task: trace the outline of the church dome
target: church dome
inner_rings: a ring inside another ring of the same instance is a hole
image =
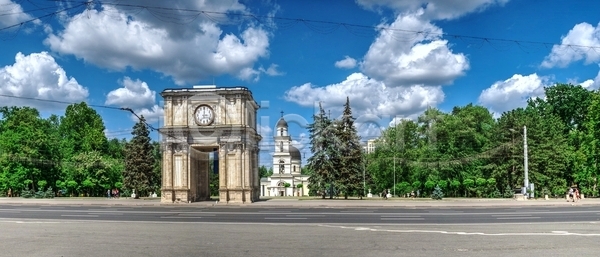
[[[283,118],[282,116],[277,123],[276,126],[277,127],[288,127],[288,124],[287,123]]]
[[[289,147],[289,151],[292,160],[301,160],[301,154],[299,150],[295,147],[291,145]]]

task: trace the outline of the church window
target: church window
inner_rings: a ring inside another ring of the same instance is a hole
[[[279,168],[279,173],[282,174],[285,172],[284,160],[282,159],[278,162],[280,163]]]
[[[283,142],[280,142],[279,149],[280,147],[280,152],[283,152]]]

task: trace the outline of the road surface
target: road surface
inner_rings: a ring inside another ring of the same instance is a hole
[[[319,224],[474,224],[550,222],[585,222],[600,221],[600,206],[586,206],[564,207],[560,206],[506,207],[470,207],[466,208],[456,207],[411,208],[401,207],[374,207],[364,208],[348,207],[326,208],[321,207],[275,208],[239,207],[204,207],[170,206],[92,206],[73,205],[69,206],[45,205],[12,205],[2,204],[0,208],[0,218],[17,219],[76,220],[127,221],[210,222],[233,223],[296,223]]]

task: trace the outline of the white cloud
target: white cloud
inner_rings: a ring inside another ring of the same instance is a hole
[[[441,39],[442,30],[430,23],[422,20],[423,11],[409,14],[399,15],[393,23],[379,25],[382,29],[380,34],[375,40],[364,57],[361,67],[362,72],[371,77],[384,82],[388,87],[417,85],[436,86],[452,83],[457,77],[462,76],[469,67],[468,59],[463,53],[455,54],[449,49],[448,41]],[[411,31],[423,31],[423,33],[416,34]]]
[[[250,26],[244,29],[237,35],[224,33],[215,22],[219,17],[213,17],[213,21],[203,16],[195,20],[181,23],[173,22],[165,22],[150,14],[153,10],[143,11],[129,8],[119,9],[108,5],[99,10],[87,10],[67,20],[64,30],[49,34],[45,42],[52,50],[64,55],[73,55],[95,65],[115,70],[123,70],[129,67],[139,70],[150,69],[172,77],[177,84],[193,83],[207,77],[229,74],[245,80],[255,80],[258,71],[252,68],[259,58],[268,57],[269,33],[260,27]],[[220,12],[245,11],[244,6],[234,1],[184,1],[181,5],[190,5],[192,9]],[[161,15],[180,18],[189,17],[189,13],[166,12]],[[158,5],[169,4],[158,1]],[[177,6],[182,9],[188,6]],[[222,19],[227,22],[225,15]]]
[[[492,6],[497,5],[502,6],[510,0],[462,0],[458,1],[438,0],[412,0],[408,1],[392,0],[355,0],[359,5],[367,9],[375,9],[379,7],[388,7],[400,12],[424,10],[424,17],[431,20],[454,19],[469,13],[482,11]]]
[[[146,108],[142,108],[135,110],[136,114],[140,115],[138,116],[143,116],[147,123],[153,124],[159,122],[164,116],[164,112],[163,108],[157,105],[153,105],[152,107]],[[131,119],[137,123],[138,119],[135,115],[131,115]]]
[[[137,115],[142,116],[142,114],[148,123],[156,123],[164,114],[164,110],[156,104],[156,92],[150,89],[147,83],[140,80],[133,80],[126,76],[123,80],[119,82],[123,87],[110,91],[107,95],[105,104],[110,105],[114,105],[125,108],[131,108]],[[133,121],[138,121],[138,118],[132,114],[131,117]]]
[[[141,108],[151,106],[156,103],[156,92],[149,89],[147,83],[142,81],[138,79],[135,81],[128,77],[125,77],[122,81],[118,81],[123,87],[112,91],[108,93],[107,98],[105,104],[110,105],[117,105],[122,107],[137,108]]]
[[[263,138],[264,141],[266,139],[272,137],[272,133],[273,131],[269,124],[259,124],[258,128],[258,132]]]
[[[581,23],[574,26],[567,34],[568,35],[562,37],[561,45],[554,45],[551,52],[544,60],[540,66],[547,68],[558,67],[565,67],[574,62],[584,60],[586,64],[595,63],[600,62],[600,52],[590,47],[596,48],[600,47],[600,24],[596,27],[593,26],[587,23]]]
[[[361,73],[354,73],[349,76],[341,83],[328,85],[324,87],[317,87],[309,83],[302,85],[293,87],[285,93],[285,100],[296,103],[302,106],[309,107],[317,106],[320,101],[325,110],[330,110],[335,114],[340,114],[348,95],[354,118],[357,118],[357,123],[376,123],[380,122],[380,118],[386,116],[396,116],[411,117],[420,114],[429,106],[435,106],[444,100],[444,94],[440,86],[420,86],[416,85],[404,87],[389,87],[383,82],[372,79]],[[362,137],[364,131],[359,131]],[[380,127],[386,127],[382,123]],[[364,126],[365,130],[369,126]],[[356,124],[358,127],[363,125]]]
[[[310,152],[310,140],[308,135],[304,133],[300,133],[297,138],[292,137],[292,145],[298,149],[301,153],[303,155],[308,154],[306,153]]]
[[[495,116],[499,116],[504,112],[512,110],[521,107],[526,107],[528,98],[544,97],[544,88],[551,85],[547,78],[541,77],[534,73],[526,76],[517,73],[507,80],[495,82],[492,86],[482,91],[479,97],[479,103],[488,108],[493,112]]]
[[[346,57],[342,60],[335,62],[335,67],[343,69],[351,69],[356,67],[357,65],[357,60],[348,56],[344,56]]]
[[[596,90],[600,88],[600,71],[594,79],[589,79],[581,83],[579,83],[581,86],[589,90]]]
[[[33,17],[23,11],[22,7],[18,4],[13,1],[9,0],[0,0],[0,15],[0,27],[6,27],[15,25],[19,25],[21,22],[32,19]],[[37,24],[41,23],[38,19],[33,23]],[[14,27],[17,28],[19,27]]]
[[[10,96],[41,99],[53,101],[59,101],[71,103],[85,101],[88,96],[88,90],[77,82],[76,78],[69,78],[63,68],[55,62],[55,59],[46,52],[34,53],[29,55],[25,55],[19,52],[16,55],[14,64],[0,68],[0,94]],[[2,97],[2,105],[7,106],[29,106],[42,109],[64,110],[66,106],[63,104],[25,99]]]
[[[265,69],[261,67],[259,70],[264,73],[270,76],[281,76],[285,74],[285,73],[278,70],[279,66],[276,64],[272,64],[266,69]]]

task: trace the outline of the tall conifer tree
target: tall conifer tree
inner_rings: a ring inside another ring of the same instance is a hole
[[[336,181],[340,190],[344,193],[344,197],[347,199],[348,195],[355,194],[362,196],[363,192],[363,188],[362,184],[363,180],[363,158],[362,147],[360,143],[360,138],[354,125],[354,117],[352,117],[352,113],[348,96],[344,108],[343,115],[336,128],[336,137],[341,144],[339,157],[339,164]]]
[[[123,176],[124,182],[123,184],[126,189],[136,189],[136,199],[141,195],[147,195],[154,178],[153,173],[154,164],[155,160],[153,154],[154,147],[149,136],[149,131],[145,123],[145,119],[142,115],[139,121],[134,125],[132,133],[133,137],[129,143],[127,143],[125,151],[125,168]]]
[[[335,133],[332,121],[326,115],[321,105],[319,105],[319,114],[314,116],[314,122],[309,125],[310,138],[311,142],[311,150],[314,154],[308,160],[308,168],[313,172],[309,180],[310,190],[317,191],[324,197],[327,190],[330,191],[330,198],[332,198],[333,185],[337,176],[335,174],[336,165],[335,161],[338,154],[338,150],[336,146]]]

